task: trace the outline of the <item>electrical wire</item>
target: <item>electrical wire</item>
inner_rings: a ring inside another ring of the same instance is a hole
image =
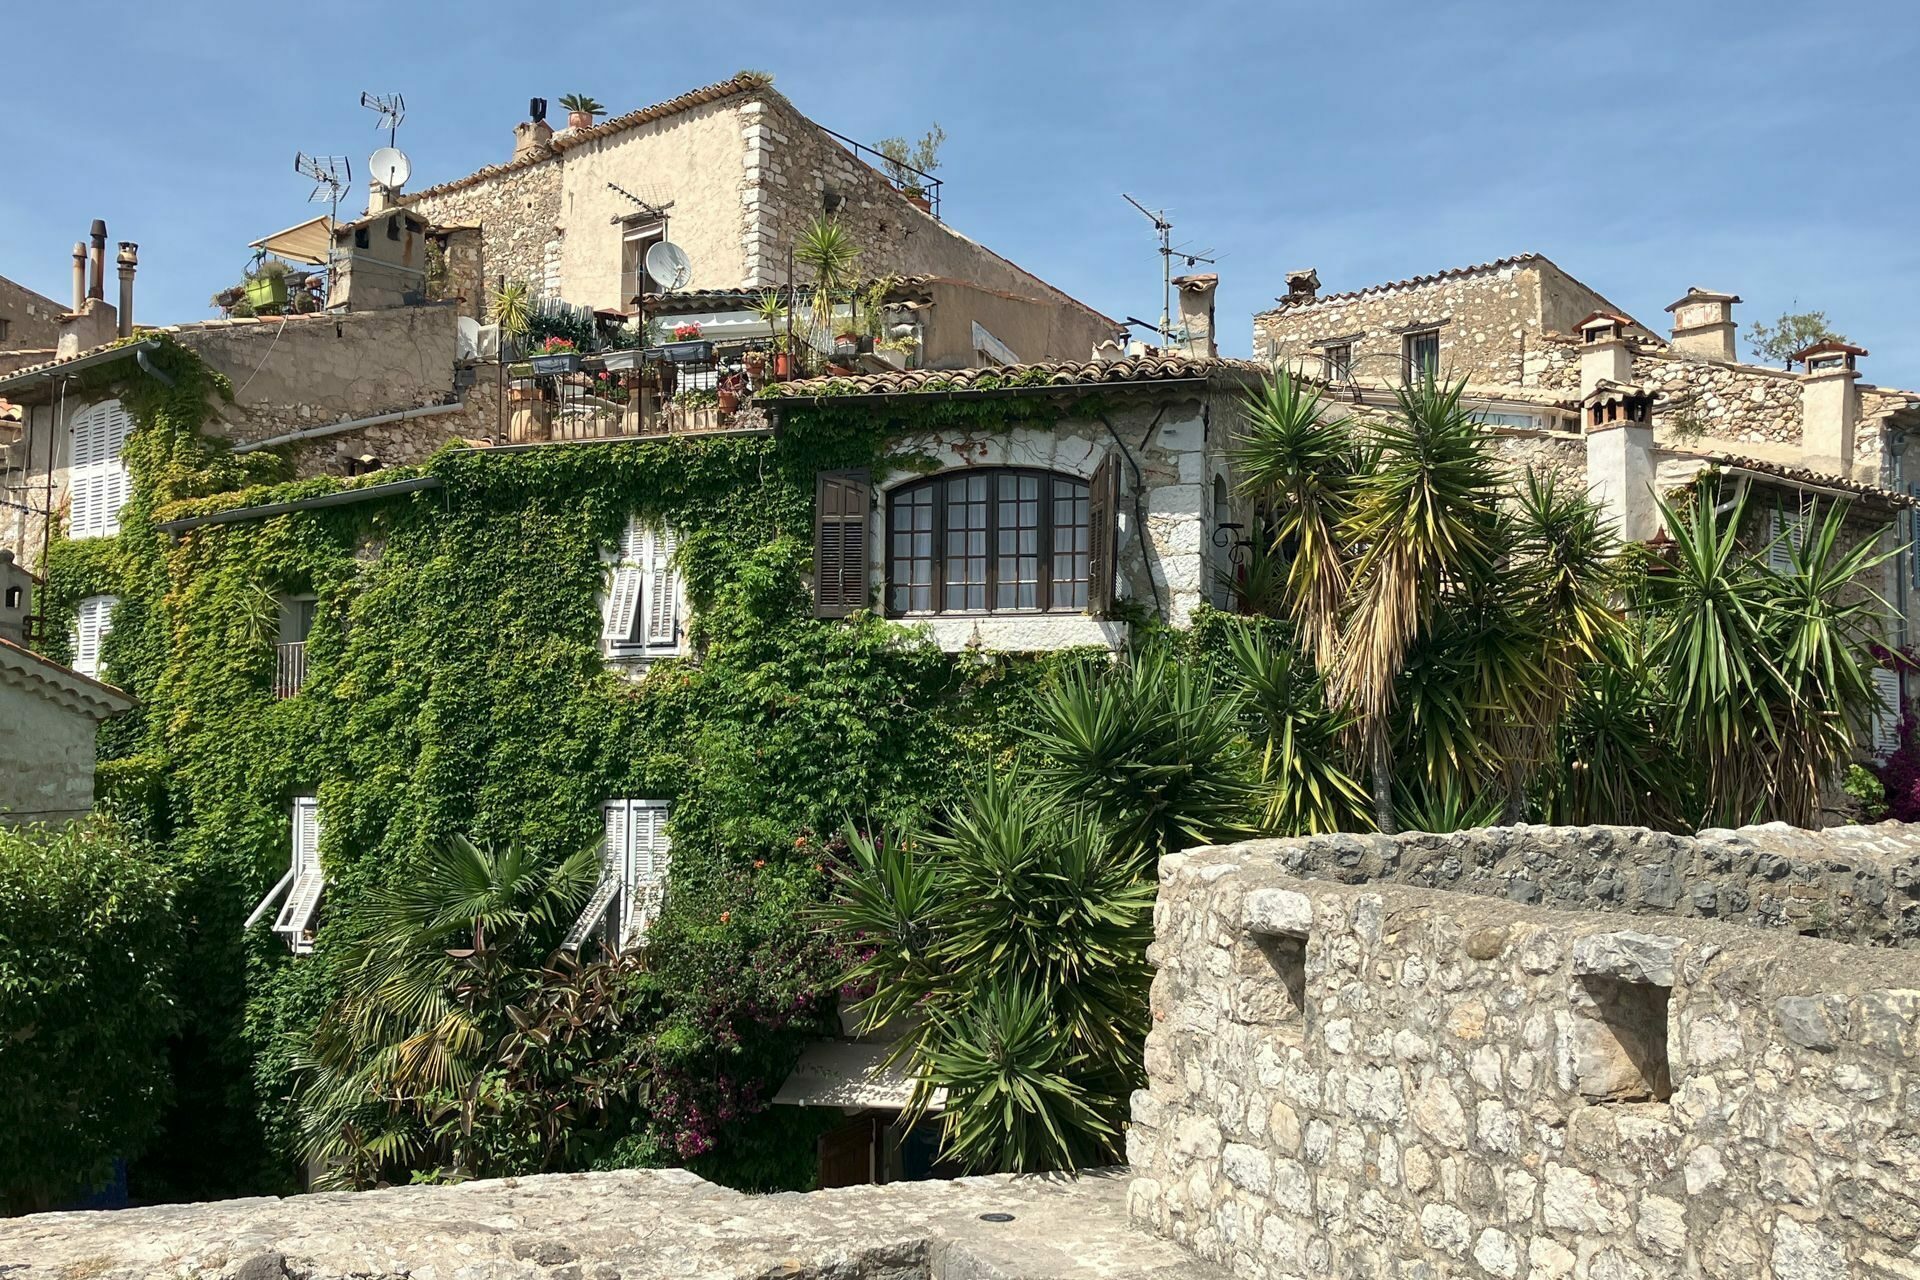
[[[266,363],[270,360],[274,350],[291,317],[283,316],[281,325],[277,330],[261,362],[235,393],[235,400],[244,393],[251,383],[264,368]]]

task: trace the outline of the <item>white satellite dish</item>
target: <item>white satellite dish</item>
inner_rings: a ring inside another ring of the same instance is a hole
[[[410,176],[410,160],[398,147],[387,146],[377,149],[370,158],[369,167],[372,179],[389,190],[397,190],[403,186]]]
[[[671,242],[663,240],[649,248],[645,256],[644,264],[646,272],[665,292],[673,292],[685,287],[691,277],[691,262],[684,250]]]

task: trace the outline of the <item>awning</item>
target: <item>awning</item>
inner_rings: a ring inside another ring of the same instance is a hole
[[[331,239],[328,216],[320,215],[251,243],[251,247],[262,250],[287,260],[312,265],[323,265],[327,263]]]
[[[904,1109],[910,1104],[915,1084],[904,1062],[884,1065],[894,1043],[885,1041],[834,1040],[819,1041],[804,1048],[794,1069],[772,1100],[776,1104],[854,1108]],[[928,1111],[942,1110],[947,1090],[935,1089]]]

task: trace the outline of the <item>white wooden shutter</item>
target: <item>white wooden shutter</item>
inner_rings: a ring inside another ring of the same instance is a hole
[[[1893,754],[1900,746],[1900,725],[1903,715],[1899,671],[1878,666],[1872,672],[1873,687],[1881,702],[1872,719],[1872,750],[1877,759],[1885,759]]]
[[[581,913],[576,919],[563,940],[562,947],[577,952],[589,935],[603,920],[622,884],[622,869],[625,859],[627,824],[627,802],[611,801],[603,805],[603,831],[600,878]]]
[[[101,646],[111,629],[112,611],[118,602],[117,597],[101,595],[85,598],[79,604],[72,636],[73,660],[72,669],[81,674],[93,678],[99,679]]]
[[[101,437],[98,470],[101,498],[99,509],[100,532],[103,536],[116,534],[119,530],[119,513],[130,495],[131,481],[124,459],[124,447],[132,429],[132,417],[117,399],[96,407],[100,420]]]
[[[312,943],[308,935],[325,883],[325,878],[319,855],[321,829],[318,817],[317,802],[314,797],[296,797],[293,807],[291,862],[293,877],[286,900],[273,926],[274,931],[283,935],[297,955],[311,952]]]
[[[131,417],[118,400],[92,405],[74,414],[70,422],[69,493],[69,535],[75,538],[109,536],[118,532],[118,515],[130,492],[130,479],[121,456],[132,427]]]
[[[94,501],[91,482],[95,460],[95,416],[90,407],[72,414],[69,424],[68,492],[69,498],[69,536],[76,539],[92,536],[97,505]]]
[[[668,802],[657,800],[629,800],[629,851],[625,866],[620,945],[624,948],[635,944],[646,936],[658,915],[664,896],[669,851],[666,827],[669,811]]]
[[[1766,558],[1769,568],[1781,573],[1791,573],[1793,569],[1793,551],[1800,547],[1804,541],[1807,519],[1805,510],[1794,511],[1777,508],[1771,515],[1769,528],[1771,537]]]
[[[645,528],[630,517],[620,541],[617,560],[611,570],[604,604],[602,639],[611,643],[628,643],[635,639],[641,614],[646,571]]]
[[[672,561],[678,542],[672,530],[664,530],[650,533],[647,590],[648,597],[646,643],[652,646],[673,647],[678,643],[678,577]]]

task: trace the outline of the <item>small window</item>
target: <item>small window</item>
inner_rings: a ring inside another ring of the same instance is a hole
[[[672,529],[656,529],[630,518],[610,570],[603,606],[603,649],[608,657],[647,658],[677,655],[684,650],[683,588],[674,560],[678,540]]]
[[[1087,481],[1048,472],[1014,469],[981,469],[935,477],[901,487],[890,495],[888,521],[888,609],[895,615],[961,613],[1080,612],[1088,607],[1090,552],[1090,491]]]
[[[388,217],[386,224],[386,235],[389,240],[398,241],[401,237],[401,221],[398,215]]]
[[[1766,557],[1768,567],[1778,573],[1791,574],[1794,568],[1794,552],[1800,548],[1805,538],[1808,516],[1804,508],[1791,509],[1777,508],[1770,512],[1767,528],[1768,543]]]
[[[102,648],[112,626],[112,613],[119,600],[112,595],[97,595],[82,600],[79,605],[71,638],[73,657],[72,670],[91,678],[100,678]]]
[[[644,940],[664,903],[671,852],[667,828],[671,803],[660,799],[614,799],[603,804],[602,874],[591,897],[563,941],[563,947],[576,951],[591,938],[597,938],[613,951],[625,950]]]
[[[620,304],[629,307],[641,294],[656,294],[662,291],[645,269],[646,251],[666,238],[664,224],[656,220],[625,224],[622,236],[622,267]]]
[[[313,947],[317,906],[327,883],[319,852],[321,829],[316,798],[312,796],[295,797],[292,806],[288,870],[256,906],[242,928],[251,928],[279,903],[271,931],[282,936],[294,954],[307,954]]]
[[[1352,347],[1350,343],[1328,344],[1322,351],[1322,371],[1324,379],[1330,382],[1343,382],[1349,380],[1352,362]]]
[[[21,608],[24,595],[23,587],[17,585],[9,585],[5,591],[5,607],[9,610],[17,610]]]
[[[370,237],[368,228],[364,225],[354,229],[354,246],[358,249],[365,249],[370,247]]]
[[[8,338],[11,320],[0,316],[0,342],[5,342]]]
[[[1437,328],[1409,332],[1403,339],[1405,379],[1409,382],[1437,379],[1440,368],[1440,334]]]
[[[317,609],[317,600],[309,594],[282,598],[279,602],[279,614],[276,647],[275,696],[282,698],[291,697],[299,693],[304,684],[307,671],[307,644]]]

